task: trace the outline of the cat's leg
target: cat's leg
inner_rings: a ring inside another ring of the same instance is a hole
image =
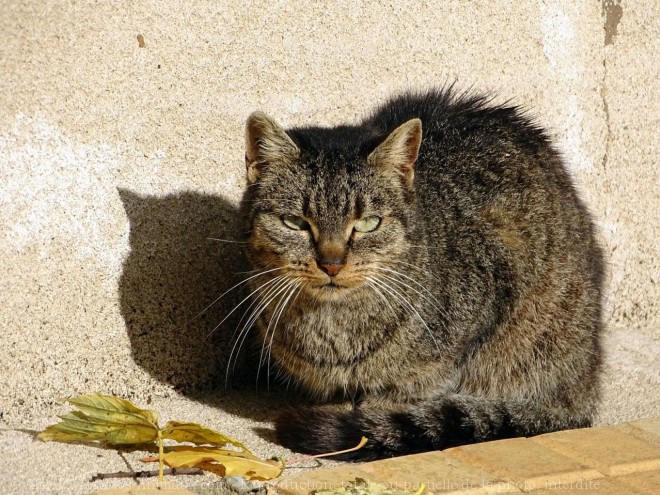
[[[352,411],[341,410],[331,407],[316,407],[290,410],[280,416],[276,422],[277,439],[287,447],[297,451],[313,454],[337,451],[355,446],[363,435],[369,440],[366,446],[358,451],[339,457],[346,460],[366,460],[440,449],[465,444],[497,439],[534,435],[566,429],[585,427],[591,425],[592,409],[573,411],[559,405],[555,406],[530,400],[494,399],[455,394],[423,401],[414,405],[392,405],[388,407],[372,407],[368,405]]]

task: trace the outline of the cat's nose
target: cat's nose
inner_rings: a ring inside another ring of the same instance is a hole
[[[344,259],[323,259],[317,262],[319,268],[332,277],[336,276],[345,264]]]

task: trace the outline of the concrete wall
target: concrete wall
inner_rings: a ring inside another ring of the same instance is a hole
[[[102,391],[136,399],[188,397],[223,379],[232,326],[210,333],[233,303],[222,300],[200,318],[192,319],[241,276],[240,245],[207,240],[235,235],[235,208],[243,187],[243,122],[251,110],[263,109],[286,125],[309,123],[330,124],[355,120],[394,91],[457,82],[458,87],[490,91],[525,107],[550,129],[598,223],[609,262],[605,394],[601,421],[607,423],[660,414],[660,211],[658,158],[660,5],[657,1],[430,1],[412,5],[402,2],[220,2],[208,0],[139,1],[123,2],[0,0],[0,425],[25,426],[42,417],[52,418],[53,398],[91,391]]]

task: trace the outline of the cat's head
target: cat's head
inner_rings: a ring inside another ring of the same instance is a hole
[[[369,135],[359,128],[303,129],[285,130],[264,113],[256,112],[249,117],[246,128],[246,162],[248,187],[244,200],[244,211],[247,223],[248,256],[257,270],[272,270],[272,276],[283,276],[282,281],[294,282],[317,300],[336,300],[356,289],[373,289],[388,276],[387,270],[406,271],[405,262],[415,241],[410,233],[414,203],[414,172],[422,137],[421,120],[411,119],[383,136]]]

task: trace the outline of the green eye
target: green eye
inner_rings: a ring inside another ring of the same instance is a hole
[[[354,229],[358,232],[364,233],[371,232],[378,228],[381,222],[381,218],[376,216],[369,216],[371,217],[366,217],[360,220],[354,225]]]
[[[282,215],[282,222],[289,228],[293,230],[308,230],[310,226],[305,220],[298,216],[292,215]]]

